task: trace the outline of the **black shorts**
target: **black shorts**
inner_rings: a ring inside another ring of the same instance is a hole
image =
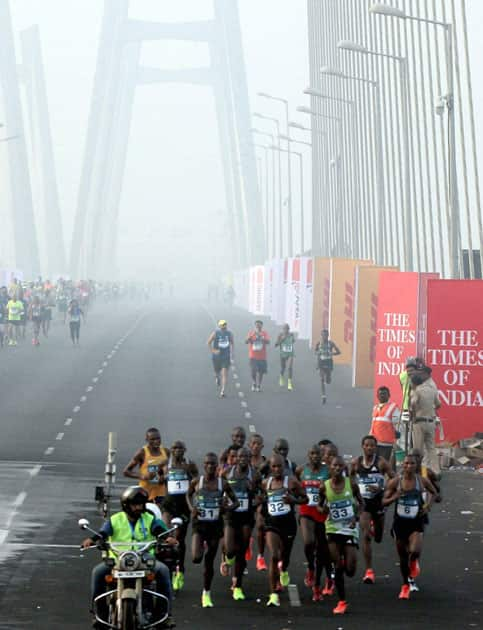
[[[398,517],[394,518],[391,534],[395,539],[407,542],[412,534],[416,532],[419,533],[423,533],[425,524],[424,521],[424,515],[413,519],[407,519]]]
[[[318,369],[321,370],[332,371],[333,369],[333,360],[331,359],[320,359],[319,357],[318,364]]]
[[[326,535],[328,543],[334,543],[338,545],[345,546],[349,546],[353,547],[357,549],[359,548],[358,541],[354,536],[339,534],[330,533]]]
[[[9,324],[13,326],[18,326],[22,325],[22,321],[20,320],[9,320],[8,323]]]
[[[208,542],[212,540],[220,539],[223,535],[223,519],[218,519],[217,521],[211,522],[200,521],[197,519],[193,519],[192,526],[192,533],[200,535],[201,539]]]
[[[250,366],[252,370],[258,373],[262,374],[266,374],[267,372],[267,361],[265,360],[255,359],[251,358],[250,361]]]
[[[233,527],[235,529],[239,529],[248,526],[253,529],[255,522],[255,516],[253,511],[248,510],[245,512],[227,512],[224,516],[225,525]]]
[[[230,356],[218,355],[214,354],[216,355],[212,355],[212,359],[215,372],[219,372],[222,368],[229,368],[230,366]]]
[[[265,523],[264,528],[266,532],[273,532],[280,536],[281,540],[287,539],[291,539],[296,536],[297,528],[297,523],[294,512],[292,512],[284,516],[272,517],[268,515],[265,518]]]
[[[363,499],[364,507],[362,508],[362,512],[367,512],[373,517],[377,518],[382,516],[385,512],[384,506],[382,504],[382,495],[378,497],[370,499]]]
[[[182,519],[185,524],[189,523],[191,515],[190,509],[187,503],[185,495],[167,495],[164,500],[162,507],[162,510],[165,511],[171,515],[172,518],[177,517]]]

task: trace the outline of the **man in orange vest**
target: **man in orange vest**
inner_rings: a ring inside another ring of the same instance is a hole
[[[377,442],[377,454],[390,462],[393,448],[398,436],[396,431],[396,427],[400,418],[400,411],[396,403],[390,402],[390,390],[385,386],[381,386],[377,391],[377,398],[379,402],[373,407],[372,421],[370,434],[376,438]]]

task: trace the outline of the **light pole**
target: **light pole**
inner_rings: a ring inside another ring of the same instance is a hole
[[[288,219],[289,225],[288,248],[288,255],[293,256],[292,222],[292,206],[291,183],[291,170],[290,147],[290,143],[288,143],[287,148],[288,154],[287,158],[288,178]],[[283,104],[284,106],[286,118],[286,133],[288,137],[290,136],[289,121],[289,105],[288,100],[277,96],[274,96],[265,92],[259,92],[257,95],[263,98],[279,102]]]
[[[337,43],[338,48],[346,51],[390,59],[399,63],[400,73],[404,139],[404,162],[405,176],[404,180],[405,200],[404,226],[405,240],[405,246],[404,267],[406,271],[413,271],[413,240],[412,235],[413,215],[411,205],[410,153],[409,124],[409,105],[408,103],[409,95],[407,61],[405,57],[370,50],[363,45],[353,42],[344,40]]]
[[[406,14],[403,10],[393,6],[381,4],[374,4],[368,9],[372,13],[395,18],[411,20],[443,27],[445,36],[445,52],[447,83],[447,94],[441,96],[441,107],[446,108],[448,117],[448,150],[449,172],[449,192],[451,225],[449,226],[450,236],[450,247],[451,277],[456,279],[461,277],[460,260],[460,219],[457,177],[456,154],[456,137],[455,124],[454,101],[453,56],[453,24]]]
[[[382,233],[379,236],[379,238],[375,237],[377,255],[379,263],[385,263],[384,256],[384,236],[386,232],[385,217],[385,194],[383,172],[384,165],[381,132],[381,114],[379,92],[379,85],[377,81],[363,77],[352,75],[348,75],[338,69],[326,66],[321,68],[321,73],[344,80],[349,80],[359,82],[371,86],[374,90],[375,120],[375,134],[377,173],[378,203],[378,223]],[[376,227],[374,224],[373,231],[376,235]]]
[[[267,242],[267,250],[269,250],[270,244],[269,215],[269,209],[270,205],[269,200],[269,162],[268,158],[269,146],[257,143],[254,143],[254,146],[263,150],[264,151],[265,161],[265,206]],[[276,233],[275,232],[275,212],[272,216],[272,234]],[[272,257],[276,257],[275,256],[274,246],[275,244],[273,239],[272,246]]]

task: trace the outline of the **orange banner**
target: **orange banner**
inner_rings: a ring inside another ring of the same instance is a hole
[[[356,266],[355,273],[354,302],[354,332],[352,362],[352,387],[359,387],[372,388],[374,384],[374,374],[377,321],[377,310],[379,286],[379,276],[382,271],[397,271],[396,267],[368,266]]]
[[[341,350],[341,354],[334,358],[334,363],[349,365],[352,360],[353,334],[354,290],[354,278],[356,266],[371,265],[371,261],[333,258],[331,262],[330,297],[330,310],[329,325],[330,337]]]
[[[311,345],[313,349],[320,338],[322,328],[329,328],[330,291],[330,258],[315,257],[313,261],[313,289],[312,312],[312,326]]]

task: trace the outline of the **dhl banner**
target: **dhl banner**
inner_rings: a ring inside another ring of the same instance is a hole
[[[301,258],[301,319],[299,335],[299,339],[310,339],[312,328],[312,312],[313,290],[313,258]]]
[[[266,315],[270,315],[272,308],[273,286],[273,266],[272,261],[264,264],[264,300],[263,313]]]
[[[279,288],[279,295],[275,320],[277,324],[281,325],[285,323],[286,312],[285,309],[287,289],[289,268],[289,259],[285,259],[281,261],[281,272]]]
[[[432,376],[438,387],[442,406],[438,414],[442,420],[446,440],[452,442],[471,437],[478,431],[483,432],[483,280],[429,280],[427,298],[428,307],[427,316],[427,340],[426,361],[433,369]]]
[[[344,364],[350,364],[352,360],[353,334],[354,288],[354,280],[355,270],[358,265],[371,265],[369,261],[333,258],[330,267],[330,294],[329,327],[330,337],[341,350],[341,354],[333,359],[335,363]]]
[[[301,258],[293,258],[288,259],[286,291],[286,297],[285,322],[288,323],[292,331],[299,332],[300,328],[301,308]]]
[[[264,306],[264,278],[265,268],[261,265],[250,267],[250,283],[249,296],[250,300],[249,307],[250,312],[256,315],[262,315]]]
[[[331,277],[330,258],[325,258],[317,257],[313,259],[313,293],[312,308],[311,347],[314,347],[320,338],[321,330],[329,327],[330,292],[331,286]]]
[[[397,269],[388,267],[359,265],[355,270],[354,301],[354,334],[352,360],[352,386],[370,388],[374,386],[374,373],[376,342],[379,282],[381,271],[397,271]]]
[[[272,271],[272,286],[271,305],[271,309],[269,313],[270,317],[275,322],[277,318],[283,283],[283,267],[284,261],[279,259],[273,260],[271,265]]]

